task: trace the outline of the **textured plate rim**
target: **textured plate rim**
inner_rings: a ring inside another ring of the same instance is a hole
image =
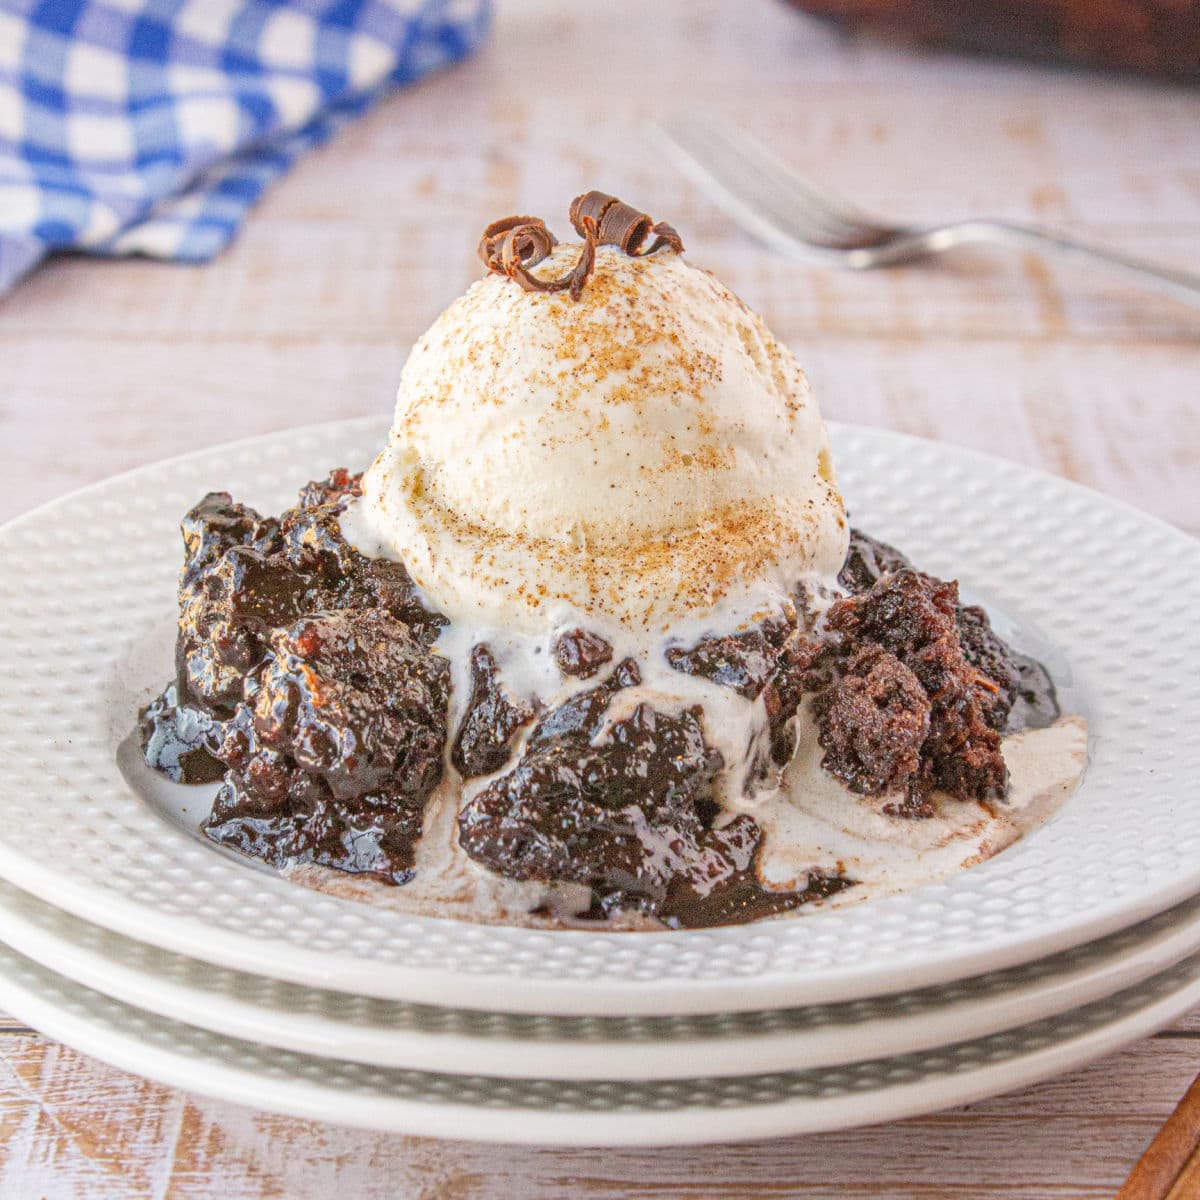
[[[462,1103],[432,1104],[399,1096],[358,1095],[324,1087],[319,1080],[319,1059],[303,1080],[270,1078],[233,1064],[233,1054],[213,1058],[173,1045],[152,1044],[125,1030],[116,1031],[94,1015],[79,1016],[47,997],[50,989],[28,987],[0,972],[0,1005],[49,1037],[119,1069],[218,1100],[332,1124],[416,1136],[461,1140],[466,1127],[478,1141],[565,1147],[629,1147],[727,1143],[826,1132],[894,1121],[968,1104],[1017,1090],[1081,1067],[1167,1027],[1200,1001],[1200,977],[1191,977],[1153,1000],[1049,1044],[981,1066],[928,1074],[919,1079],[827,1097],[802,1097],[742,1106],[693,1106],[664,1112],[649,1107],[612,1112],[547,1110]],[[86,996],[97,994],[38,966],[31,969],[61,989]],[[1130,998],[1150,988],[1159,977],[1127,991]],[[160,1032],[180,1023],[154,1019]]]
[[[571,1080],[671,1080],[695,1075],[685,1064],[702,1060],[706,1076],[730,1076],[833,1067],[972,1040],[1059,1015],[1136,986],[1200,950],[1200,898],[1142,924],[1113,935],[1120,943],[1104,954],[1103,940],[1074,949],[1095,951],[1084,963],[1055,963],[1054,958],[1026,965],[1057,968],[1056,973],[1009,981],[1001,971],[983,994],[925,1000],[916,1012],[906,1012],[908,993],[899,993],[895,1015],[738,1035],[622,1039],[472,1036],[469,1032],[399,1028],[341,1020],[315,1011],[273,1008],[224,990],[204,989],[125,959],[123,945],[88,945],[94,936],[123,938],[5,885],[0,885],[0,943],[48,970],[92,990],[170,1020],[297,1053],[376,1066],[451,1074]],[[28,910],[31,904],[58,913],[53,931]],[[150,953],[187,958],[149,946]]]
[[[894,964],[823,968],[819,976],[802,978],[786,972],[756,974],[749,989],[746,978],[671,981],[616,979],[576,981],[480,972],[467,975],[434,967],[373,962],[350,955],[299,952],[289,943],[223,929],[215,941],[213,927],[200,920],[157,912],[116,891],[56,873],[54,866],[0,844],[0,876],[42,899],[130,937],[236,969],[347,992],[436,1004],[452,993],[456,1005],[513,1011],[644,1015],[697,1013],[830,1002],[927,986],[1044,957],[1141,921],[1200,890],[1200,865],[1139,891],[1136,897],[1093,907],[1034,935],[1019,932],[995,938],[977,949],[906,964],[900,978]],[[263,448],[281,437],[337,433],[358,435],[387,428],[384,418],[368,417],[279,431],[151,463],[63,496],[0,527],[0,538],[54,512],[60,507],[106,490],[136,489],[141,479],[166,468]],[[1098,505],[1158,531],[1194,551],[1196,542],[1181,531],[1122,502],[1046,473],[983,453],[883,430],[831,424],[831,428],[883,439],[893,446],[927,447],[962,461],[999,468],[1045,481],[1089,505]],[[688,933],[621,935],[539,930],[540,937],[554,939],[592,937],[682,941],[699,935]],[[407,921],[446,927],[477,928],[447,919],[408,917]],[[771,924],[747,928],[769,932]]]

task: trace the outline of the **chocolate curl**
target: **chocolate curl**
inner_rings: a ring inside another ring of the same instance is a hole
[[[581,218],[582,229],[579,230],[584,238],[584,242],[579,260],[568,278],[569,286],[569,293],[574,301],[578,301],[584,287],[594,268],[597,239],[597,225],[594,219],[589,216]]]
[[[510,216],[493,222],[487,226],[479,243],[477,253],[489,270],[501,274],[512,275],[515,266],[530,267],[544,260],[558,242],[541,218],[526,216]]]
[[[594,190],[577,196],[571,203],[569,214],[573,227],[583,236],[584,231],[583,222],[589,218],[597,224],[597,244],[610,244],[619,247],[623,253],[632,256],[646,256],[666,246],[681,253],[683,246],[680,236],[671,225],[664,222],[652,223],[650,216],[608,194]],[[651,234],[656,235],[653,243],[647,248],[644,243]]]
[[[584,223],[591,231],[579,230],[585,239],[579,260],[571,270],[558,278],[542,279],[533,275],[529,269],[545,259],[558,242],[539,217],[514,216],[495,221],[486,228],[479,244],[478,253],[488,270],[512,278],[525,291],[548,293],[568,290],[573,300],[578,300],[594,266],[596,238],[596,223],[588,217]]]
[[[672,225],[666,222],[658,222],[651,226],[650,232],[656,235],[655,241],[647,248],[637,252],[639,256],[652,254],[664,247],[668,247],[677,253],[682,253],[684,248],[681,237]]]

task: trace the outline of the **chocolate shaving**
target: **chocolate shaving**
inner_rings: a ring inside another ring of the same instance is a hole
[[[567,290],[573,300],[578,301],[594,269],[596,245],[613,244],[629,256],[646,256],[666,246],[680,253],[684,247],[678,233],[666,222],[652,223],[651,218],[612,196],[598,191],[590,191],[574,198],[568,212],[572,225],[584,240],[579,259],[571,270],[558,277],[546,279],[533,275],[530,269],[546,259],[558,242],[540,217],[512,216],[493,221],[485,230],[478,245],[478,255],[489,271],[512,278],[524,291],[550,293]],[[653,234],[655,240],[647,247],[647,239]]]
[[[557,240],[539,217],[513,216],[495,221],[486,228],[478,246],[478,255],[489,271],[514,279],[525,291],[552,293],[568,289],[573,300],[578,300],[594,266],[596,223],[591,221],[591,233],[581,229],[585,239],[580,258],[572,270],[557,278],[543,279],[533,275],[529,269],[543,261],[557,244]]]
[[[525,216],[512,216],[492,222],[485,230],[478,245],[478,255],[489,269],[498,273],[510,274],[509,264],[516,262],[528,267],[536,265],[547,257],[558,241],[540,218]]]
[[[569,216],[573,226],[582,236],[586,219],[591,218],[597,224],[597,243],[616,245],[626,254],[632,256],[646,256],[666,246],[680,253],[683,249],[681,238],[672,226],[664,222],[653,223],[650,216],[621,201],[617,197],[595,190],[576,196],[570,207]],[[656,235],[653,243],[647,248],[644,243],[651,234]]]
[[[579,261],[566,279],[572,300],[578,301],[584,287],[594,268],[597,239],[597,226],[595,221],[589,217],[582,221],[583,228],[579,231],[585,239]]]

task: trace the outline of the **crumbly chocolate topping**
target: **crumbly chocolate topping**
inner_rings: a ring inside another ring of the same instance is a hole
[[[703,710],[661,711],[648,702],[610,706],[618,693],[642,682],[636,660],[613,663],[614,646],[582,627],[561,631],[552,650],[563,675],[601,680],[549,709],[507,694],[495,657],[485,644],[473,646],[469,687],[456,732],[451,727],[451,663],[433,647],[446,619],[426,609],[403,563],[362,556],[341,534],[340,515],[361,492],[360,477],[339,471],[302,489],[298,505],[276,518],[260,514],[220,492],[207,496],[185,517],[176,678],[141,714],[146,761],[179,783],[223,782],[203,830],[210,840],[278,867],[306,861],[400,885],[412,878],[428,805],[442,777],[446,749],[459,777],[482,781],[457,818],[460,845],[479,865],[505,878],[588,885],[591,920],[636,910],[672,927],[698,928],[757,919],[794,908],[852,886],[846,875],[812,872],[802,890],[771,891],[756,875],[763,830],[748,812],[722,819],[715,785],[725,760],[705,739]],[[787,613],[744,630],[666,649],[671,666],[762,702],[769,736],[752,742],[747,785],[751,794],[794,754],[799,705],[810,696],[826,771],[894,817],[933,817],[937,793],[989,803],[1005,790],[1000,733],[1052,723],[1059,711],[1045,668],[1014,653],[992,629],[984,610],[960,604],[956,587],[915,570],[899,552],[854,530],[841,581],[847,592],[821,618]]]
[[[886,799],[882,812],[916,819],[934,815],[933,792],[941,791],[962,800],[993,801],[1004,794],[1007,777],[1000,745],[1001,733],[1050,725],[1060,715],[1052,684],[1041,665],[1016,653],[994,632],[983,608],[959,604],[957,586],[919,572],[895,549],[852,529],[848,556],[838,579],[850,594],[836,601],[815,629],[810,623],[769,622],[727,636],[706,638],[690,647],[669,647],[665,657],[675,669],[736,690],[749,700],[762,696],[768,719],[770,758],[760,753],[747,782],[753,792],[771,765],[784,766],[796,748],[793,718],[806,694],[812,697],[825,770],[858,794]]]
[[[664,654],[671,666],[686,674],[704,677],[719,685],[731,687],[746,699],[754,700],[777,671],[779,648],[789,631],[784,622],[768,621],[762,625],[730,635],[704,638],[692,647],[669,646]]]
[[[489,271],[512,278],[524,291],[552,293],[566,290],[576,302],[594,269],[596,245],[607,244],[618,246],[627,256],[642,257],[666,247],[681,253],[683,246],[680,236],[672,226],[664,222],[655,222],[646,214],[608,194],[593,190],[575,197],[570,206],[569,217],[573,227],[584,240],[579,259],[570,270],[557,277],[541,278],[532,273],[531,268],[544,260],[558,243],[541,218],[526,216],[510,216],[493,222],[485,229],[478,247],[478,255]],[[652,233],[656,239],[648,246],[644,245]]]
[[[995,683],[996,691],[980,695],[985,718],[992,727],[1003,733],[1048,727],[1062,715],[1053,682],[1043,665],[1031,656],[1017,652],[996,634],[985,611],[980,607],[959,605],[956,611],[956,622],[962,649],[967,661]],[[867,592],[881,577],[913,566],[909,559],[894,547],[870,537],[858,529],[851,529],[850,547],[838,580],[852,596]]]
[[[1000,696],[1001,683],[966,657],[958,629],[958,587],[907,567],[881,577],[866,591],[834,603],[826,617],[834,682],[815,699],[824,767],[857,792],[870,795],[903,787],[909,802],[893,809],[894,816],[932,816],[929,794],[940,790],[960,800],[993,801],[1004,797],[1008,773],[1000,749],[1000,731],[987,718],[1009,713]]]
[[[441,777],[448,722],[449,662],[430,648],[445,620],[423,608],[402,563],[361,556],[340,534],[340,515],[361,489],[359,477],[340,471],[303,488],[298,505],[277,518],[262,516],[223,493],[209,494],[183,520],[185,563],[181,578],[176,678],[141,715],[141,733],[148,763],[179,783],[224,782],[202,830],[211,840],[280,867],[295,861],[312,862],[398,884],[410,879],[427,800]]]

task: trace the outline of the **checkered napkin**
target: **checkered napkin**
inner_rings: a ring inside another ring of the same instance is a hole
[[[196,263],[211,258],[230,241],[250,207],[299,154],[323,141],[394,85],[406,84],[471,52],[487,31],[490,0],[0,0],[0,294],[51,251],[68,249],[104,255],[142,254]]]

